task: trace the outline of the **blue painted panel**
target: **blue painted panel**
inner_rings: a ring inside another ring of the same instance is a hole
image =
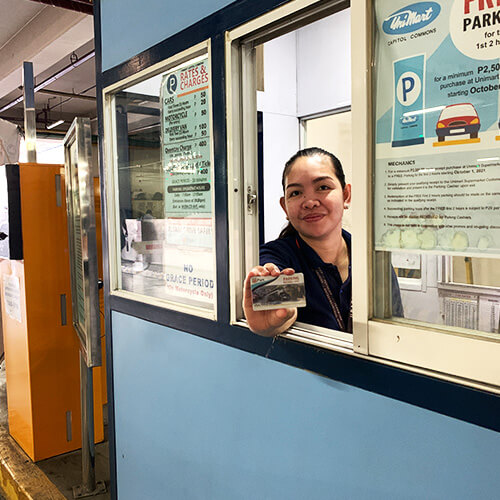
[[[102,71],[105,71],[121,63],[224,7],[230,4],[234,0],[184,0],[180,1],[165,0],[161,1],[155,0],[101,0]]]
[[[385,499],[496,499],[500,490],[500,434],[466,423],[323,378],[301,370],[162,326],[114,312],[112,316],[118,496],[119,500],[156,499],[323,499],[328,498]]]

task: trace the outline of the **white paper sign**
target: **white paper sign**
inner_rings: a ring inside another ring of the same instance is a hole
[[[0,164],[17,163],[19,160],[19,152],[20,136],[17,129],[17,126],[7,121],[0,119]]]
[[[22,319],[21,310],[21,302],[20,285],[19,278],[14,276],[8,275],[3,275],[4,297],[4,301],[5,311],[8,316],[12,318],[21,323]]]

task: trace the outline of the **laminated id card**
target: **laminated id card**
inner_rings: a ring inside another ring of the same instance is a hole
[[[285,308],[300,307],[306,306],[304,279],[303,273],[297,273],[292,275],[266,276],[253,276],[250,281],[252,296],[253,311],[258,311]]]

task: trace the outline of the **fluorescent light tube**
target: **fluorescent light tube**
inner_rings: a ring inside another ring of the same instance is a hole
[[[46,126],[46,129],[52,129],[61,124],[65,122],[63,121],[65,120],[61,119],[51,124]]]

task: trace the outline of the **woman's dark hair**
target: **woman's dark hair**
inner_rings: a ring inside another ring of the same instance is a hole
[[[331,153],[323,149],[316,147],[311,147],[300,150],[296,153],[286,162],[282,177],[282,182],[283,192],[285,189],[286,179],[293,165],[297,159],[305,157],[312,157],[318,155],[327,157],[331,162],[334,172],[340,183],[343,190],[345,187],[345,177],[342,166],[338,158]],[[297,235],[297,231],[289,222],[286,227],[281,232],[279,236],[280,239]]]

